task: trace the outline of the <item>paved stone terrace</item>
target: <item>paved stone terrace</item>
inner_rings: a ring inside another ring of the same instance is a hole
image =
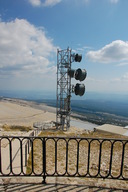
[[[0,179],[0,192],[19,192],[17,191],[24,192],[60,192],[100,192],[127,192],[128,190],[119,189],[104,187],[91,186],[80,184],[76,184],[75,182],[70,184],[67,184],[52,182],[46,184],[42,184],[41,181],[40,177],[39,180],[39,182],[34,183],[33,180],[29,179],[24,179],[24,183],[23,181],[21,182],[17,181],[17,179],[15,178],[12,179],[8,178]]]

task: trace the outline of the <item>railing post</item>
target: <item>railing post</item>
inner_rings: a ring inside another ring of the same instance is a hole
[[[28,153],[29,155],[29,150],[30,142],[29,144],[30,140],[28,140],[27,142],[28,146],[27,144],[28,148]]]
[[[66,140],[66,173],[68,173],[68,140]]]
[[[35,138],[31,138],[31,158],[32,170],[32,174],[34,171],[34,155],[33,146],[34,146],[33,142],[34,140],[33,139]]]
[[[43,145],[43,179],[42,183],[45,184],[46,184],[46,141],[44,137],[43,139],[43,143],[42,141]]]
[[[20,163],[21,167],[21,173],[23,173],[23,156],[22,143],[23,139],[20,139],[20,151],[21,155],[20,153],[21,160],[20,158],[21,162],[21,165]]]
[[[25,168],[27,165],[27,143],[25,146]]]
[[[9,151],[10,149],[10,173],[12,173],[12,140],[9,140],[9,146],[10,144],[9,149],[10,147]]]
[[[90,169],[89,171],[90,165],[90,142],[92,141],[89,141],[88,148],[88,157],[87,170],[87,175],[88,173],[90,177]]]
[[[0,172],[1,174],[2,166],[2,162],[1,149],[1,138],[0,141]]]
[[[124,159],[125,147],[126,143],[123,143],[122,155],[121,166],[120,176],[122,176],[123,172]]]
[[[79,172],[79,142],[76,138],[77,144],[77,161],[76,174],[80,173]]]
[[[55,139],[55,173],[57,173],[57,141]]]

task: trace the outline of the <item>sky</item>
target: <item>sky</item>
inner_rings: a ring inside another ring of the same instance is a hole
[[[72,52],[82,54],[82,61],[79,63],[72,62],[72,68],[75,69],[79,68],[87,70],[87,77],[84,82],[87,92],[110,93],[115,93],[128,94],[128,14],[128,0],[0,0],[0,90],[39,90],[52,92],[56,92],[56,76],[57,54],[57,48],[62,50],[68,48],[72,49]],[[76,83],[73,79],[72,83]]]

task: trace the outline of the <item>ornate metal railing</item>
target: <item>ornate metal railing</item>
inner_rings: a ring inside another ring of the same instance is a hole
[[[46,177],[55,177],[53,176],[62,177],[81,177],[102,178],[128,180],[128,140],[116,139],[87,138],[82,138],[74,137],[70,138],[60,137],[15,137],[17,136],[12,137],[2,136],[0,139],[0,177],[26,176],[39,176],[43,177],[44,184]]]

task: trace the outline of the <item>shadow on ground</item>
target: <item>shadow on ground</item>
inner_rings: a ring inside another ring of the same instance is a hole
[[[57,184],[53,183],[45,184],[37,183],[39,184],[35,183],[37,184],[29,183],[11,183],[7,184],[0,184],[0,192],[5,192],[3,191],[10,192],[18,192],[16,191],[25,192],[29,192],[27,191],[36,192],[67,192],[71,192],[69,191],[76,192],[108,192],[124,192],[128,191],[128,190],[114,189],[99,187],[88,186],[84,185],[68,184]]]

